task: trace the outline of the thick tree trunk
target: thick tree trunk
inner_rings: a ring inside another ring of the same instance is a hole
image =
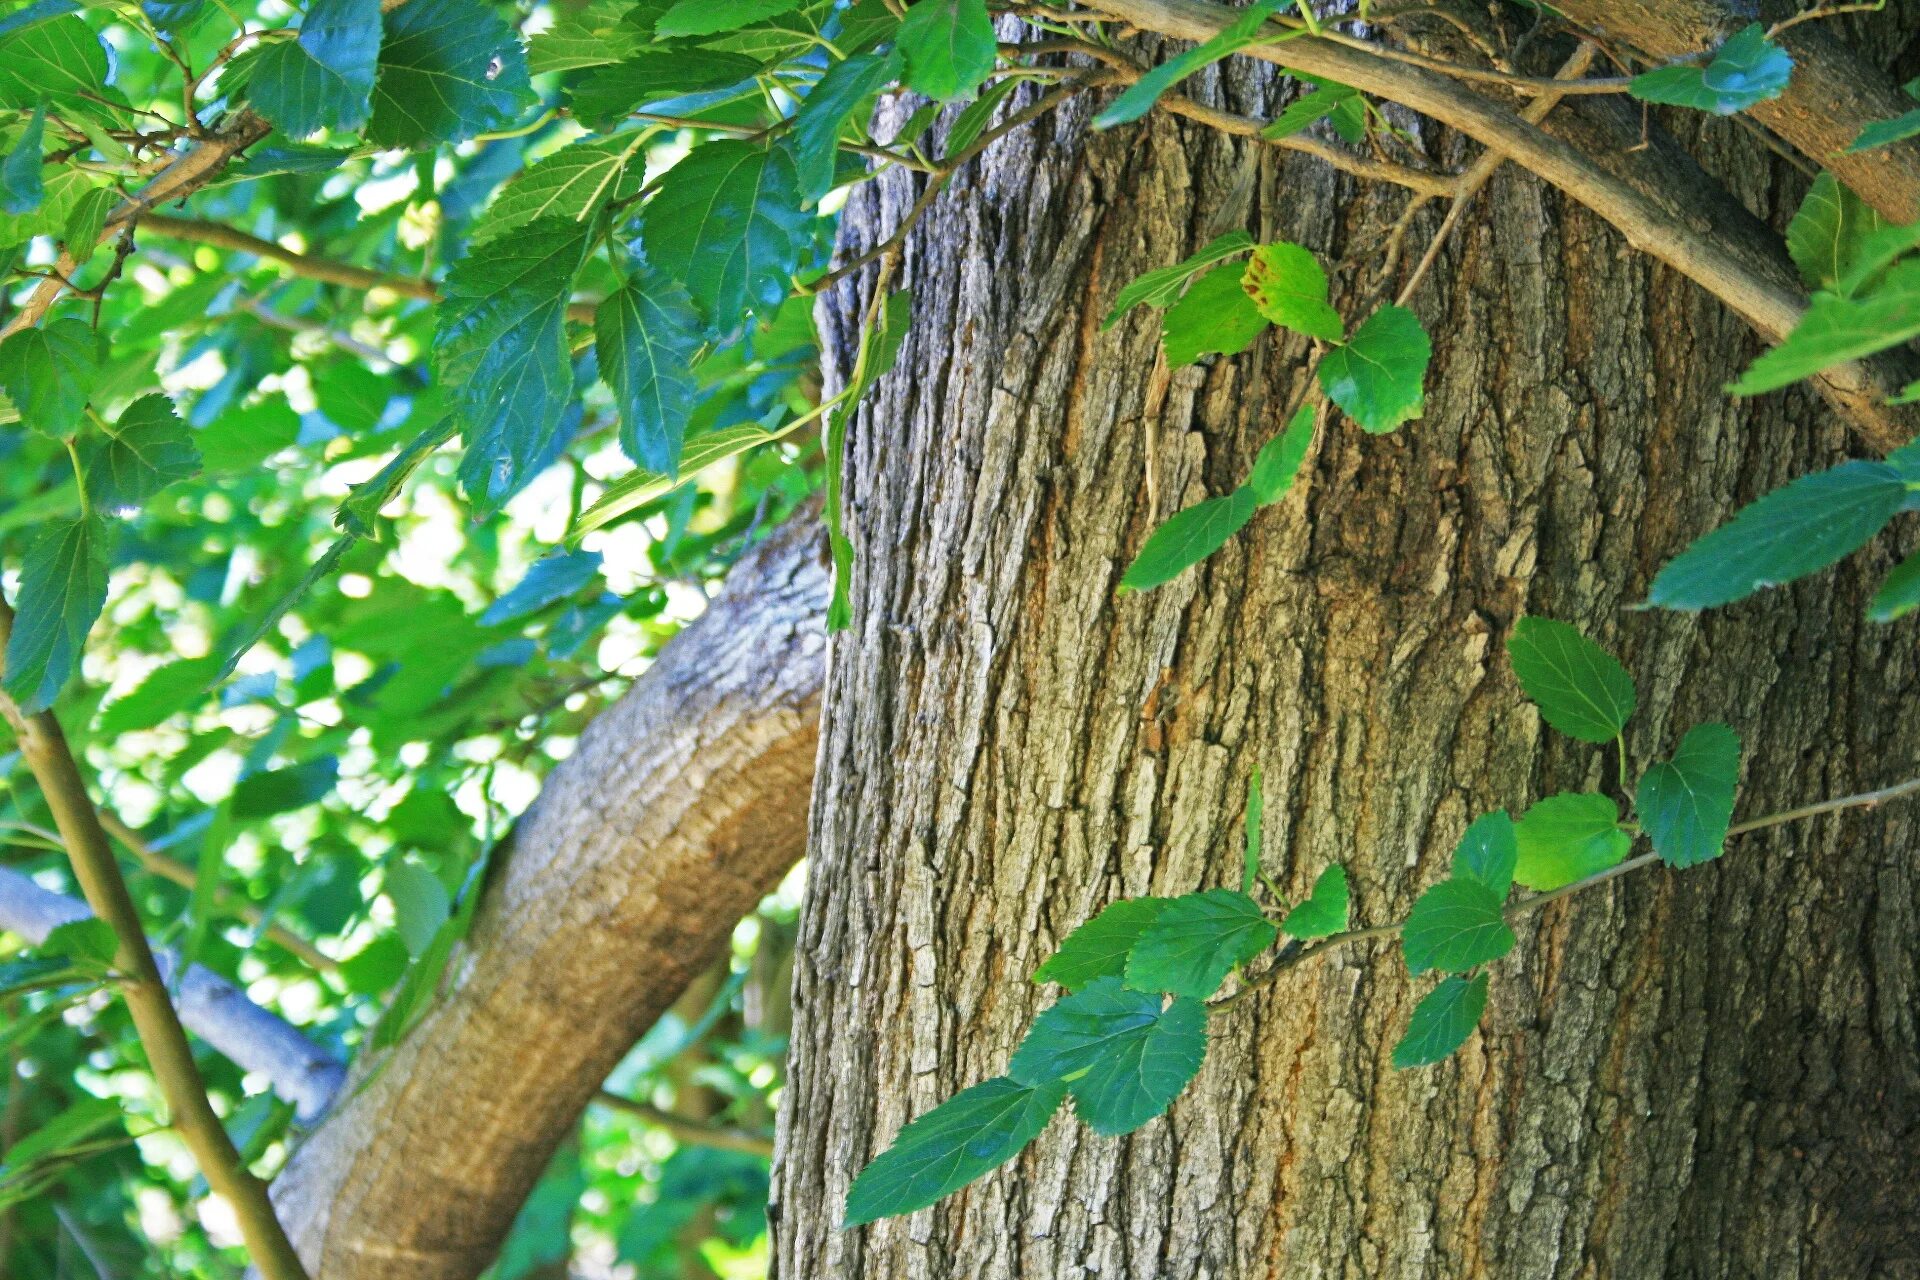
[[[1615,780],[1611,754],[1551,735],[1521,698],[1501,648],[1513,619],[1530,612],[1578,623],[1622,653],[1643,691],[1627,740],[1635,762],[1666,752],[1693,722],[1726,718],[1748,744],[1741,812],[1751,815],[1912,775],[1920,750],[1916,624],[1866,625],[1862,603],[1887,554],[1705,617],[1627,612],[1661,562],[1746,499],[1843,454],[1847,435],[1803,390],[1737,403],[1720,390],[1756,346],[1722,307],[1523,174],[1502,171],[1450,245],[1415,303],[1436,342],[1425,417],[1387,438],[1324,427],[1297,491],[1196,572],[1149,595],[1115,598],[1117,577],[1154,523],[1144,477],[1157,468],[1163,515],[1238,484],[1304,380],[1304,344],[1269,335],[1244,356],[1177,373],[1154,405],[1155,316],[1100,329],[1118,287],[1203,243],[1246,158],[1245,145],[1167,118],[1097,136],[1080,104],[1000,143],[937,203],[906,251],[916,315],[897,370],[868,398],[846,449],[855,624],[833,644],[812,820],[812,873],[796,958],[794,1047],[775,1174],[776,1268],[784,1279],[1345,1276],[1896,1276],[1920,1274],[1919,894],[1914,810],[1846,816],[1741,839],[1721,862],[1682,874],[1644,872],[1531,916],[1497,975],[1484,1029],[1447,1065],[1396,1074],[1387,1057],[1419,993],[1391,944],[1352,948],[1216,1018],[1207,1066],[1169,1117],[1114,1141],[1060,1118],[1018,1162],[935,1209],[849,1233],[837,1227],[849,1181],[910,1117],[1003,1068],[1033,1015],[1055,997],[1026,979],[1063,936],[1113,898],[1236,883],[1248,773],[1267,777],[1267,869],[1296,895],[1331,861],[1350,869],[1357,923],[1401,919],[1475,813]],[[1359,189],[1309,159],[1263,159],[1250,227],[1339,259],[1335,301],[1362,312],[1402,193]],[[1800,195],[1752,137],[1713,122],[1693,149],[1755,209],[1776,220]],[[898,171],[852,198],[842,242],[851,255],[899,225],[919,180]],[[1276,105],[1272,69],[1238,65],[1193,87],[1214,105],[1263,115]],[[821,310],[844,367],[861,298],[845,285]],[[1431,211],[1414,224],[1414,256],[1438,219]]]

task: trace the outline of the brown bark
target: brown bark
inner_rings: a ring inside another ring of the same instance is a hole
[[[733,927],[798,859],[804,844],[804,798],[813,769],[824,652],[825,562],[817,515],[802,514],[739,565],[705,615],[668,645],[631,693],[590,727],[521,822],[434,1005],[396,1048],[359,1063],[334,1110],[273,1184],[275,1201],[316,1280],[466,1280],[487,1266],[531,1186],[617,1060],[723,949]]]
[[[1158,592],[1116,599],[1115,582],[1153,524],[1143,474],[1156,466],[1166,512],[1236,485],[1304,382],[1304,344],[1271,334],[1244,356],[1176,373],[1160,412],[1148,414],[1157,317],[1098,327],[1119,286],[1196,248],[1241,170],[1245,144],[1168,117],[1094,136],[1079,104],[1000,144],[963,174],[910,239],[903,268],[916,311],[897,370],[871,394],[846,443],[855,625],[834,641],[812,815],[810,888],[796,950],[793,1050],[775,1169],[776,1272],[787,1280],[1322,1276],[1900,1276],[1920,1274],[1920,1065],[1914,1012],[1920,955],[1915,811],[1894,807],[1745,837],[1722,861],[1687,873],[1645,872],[1529,917],[1478,1035],[1447,1065],[1396,1074],[1387,1058],[1418,995],[1394,947],[1375,943],[1295,973],[1216,1021],[1208,1064],[1169,1117],[1114,1141],[1060,1118],[1017,1163],[930,1211],[846,1233],[837,1228],[849,1181],[910,1117],[1003,1068],[1034,1013],[1055,998],[1026,979],[1064,935],[1114,898],[1235,883],[1246,778],[1267,776],[1267,869],[1297,896],[1330,861],[1349,867],[1358,924],[1401,919],[1475,813],[1613,781],[1612,754],[1554,736],[1523,701],[1501,649],[1512,620],[1530,612],[1576,622],[1619,651],[1641,682],[1628,748],[1645,763],[1700,719],[1728,719],[1747,741],[1743,815],[1901,778],[1920,760],[1916,622],[1872,627],[1861,613],[1888,552],[1706,616],[1627,612],[1662,561],[1759,492],[1843,456],[1847,434],[1805,389],[1743,402],[1721,392],[1757,345],[1736,317],[1568,200],[1510,168],[1498,173],[1415,302],[1436,344],[1424,419],[1378,438],[1340,421],[1322,431],[1297,491],[1199,569]],[[1251,230],[1337,259],[1336,302],[1356,316],[1403,193],[1362,188],[1292,155],[1262,169]],[[1804,185],[1731,124],[1680,118],[1694,154],[1765,218],[1780,223]],[[850,258],[898,226],[920,179],[894,172],[851,199],[841,249]],[[1273,69],[1238,61],[1190,86],[1209,105],[1259,115],[1278,105]],[[848,284],[819,313],[845,373],[861,296]],[[1455,163],[1471,149],[1427,135]]]

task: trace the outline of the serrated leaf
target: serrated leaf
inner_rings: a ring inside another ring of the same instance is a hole
[[[125,96],[108,84],[109,58],[100,38],[83,18],[56,5],[33,5],[10,14],[0,38],[0,107],[24,111],[42,106],[63,118],[88,118],[123,127],[132,123]]]
[[[769,312],[786,297],[809,217],[801,211],[797,172],[786,151],[743,141],[722,141],[700,145],[661,179],[659,190],[645,208],[643,236],[649,261],[659,270],[684,283],[696,307],[718,330],[731,331],[750,310]]]
[[[1180,263],[1144,273],[1122,288],[1102,325],[1103,329],[1112,327],[1125,314],[1137,306],[1165,307],[1177,301],[1188,282],[1203,269],[1251,248],[1254,242],[1245,230],[1235,230],[1219,236]]]
[[[554,218],[589,224],[610,201],[631,197],[639,188],[644,175],[643,134],[637,132],[577,142],[537,161],[513,179],[474,222],[469,241],[474,248],[539,219]]]
[[[803,0],[677,0],[654,22],[654,35],[661,38],[706,36],[735,30],[790,11],[800,6]]]
[[[381,148],[409,149],[438,143],[463,141],[511,122],[531,97],[524,54],[517,34],[480,0],[413,0],[384,14],[385,35],[380,54],[372,111],[364,136]]]
[[[643,26],[625,20],[634,8],[632,0],[593,0],[582,8],[558,11],[551,27],[531,37],[528,49],[528,68],[532,74],[574,70],[616,63],[638,53],[646,45],[649,34]]]
[[[1391,1065],[1396,1069],[1405,1069],[1437,1063],[1454,1053],[1472,1033],[1484,1013],[1489,985],[1489,975],[1481,974],[1471,978],[1449,977],[1419,1002],[1411,1018],[1408,1028],[1394,1048]]]
[[[1766,28],[1754,22],[1726,41],[1706,66],[1686,64],[1659,68],[1634,77],[1629,86],[1629,93],[1639,100],[1659,104],[1677,105],[1728,116],[1779,96],[1788,85],[1793,65],[1791,55],[1766,37]]]
[[[43,173],[44,195],[38,207],[27,213],[15,215],[0,211],[0,245],[19,244],[36,236],[58,237],[66,231],[67,223],[90,193],[104,189],[99,178],[84,169],[57,167]]]
[[[102,439],[91,440],[82,456],[87,492],[94,507],[115,512],[132,511],[168,485],[198,473],[200,459],[189,432],[166,395],[156,393],[139,398],[124,410],[112,430]]]
[[[1868,618],[1876,622],[1891,622],[1903,617],[1920,605],[1920,552],[1916,552],[1903,559],[1885,578],[1869,603]]]
[[[1503,901],[1513,882],[1518,855],[1514,823],[1503,809],[1478,817],[1463,834],[1454,851],[1450,872],[1451,878],[1478,881]]]
[[[120,203],[119,194],[109,187],[96,187],[84,191],[74,203],[64,223],[60,238],[68,251],[78,261],[84,263],[99,243],[109,215]]]
[[[944,102],[970,93],[980,85],[993,70],[997,60],[997,40],[985,0],[919,0],[908,9],[895,42],[904,59],[906,83],[917,92]]]
[[[862,1170],[849,1192],[842,1227],[851,1228],[886,1217],[912,1212],[932,1204],[1005,1163],[1042,1132],[1066,1095],[1066,1086],[1057,1081],[1028,1086],[1008,1077],[995,1077],[961,1092],[901,1129],[891,1146]]]
[[[23,328],[0,343],[0,387],[19,410],[23,425],[58,439],[70,438],[78,428],[97,379],[103,347],[98,335],[82,320],[64,316],[39,326]]]
[[[1284,241],[1256,246],[1244,271],[1241,284],[1262,316],[1272,323],[1312,338],[1338,343],[1345,335],[1344,323],[1328,301],[1329,285],[1325,271],[1312,253],[1300,245]]]
[[[1510,661],[1523,688],[1552,728],[1582,741],[1604,743],[1616,738],[1636,707],[1636,692],[1632,678],[1617,660],[1571,625],[1547,618],[1527,617],[1517,621],[1507,642]]]
[[[791,119],[790,136],[799,193],[805,205],[814,205],[834,186],[841,136],[856,111],[898,75],[899,55],[891,50],[885,53],[858,54],[832,64],[801,103]]]
[[[1348,928],[1350,916],[1350,891],[1346,872],[1340,864],[1331,864],[1320,873],[1308,898],[1288,912],[1281,925],[1282,931],[1291,937],[1303,940],[1327,937],[1343,932]]]
[[[1870,292],[1855,296],[1824,292],[1816,295],[1802,319],[1780,344],[1763,353],[1729,389],[1735,395],[1755,395],[1783,387],[1833,366],[1860,359],[1920,336],[1920,261],[1910,260],[1896,264]]]
[[[248,79],[247,94],[255,108],[290,138],[305,137],[325,129],[356,131],[369,121],[381,43],[381,0],[313,0],[302,21],[297,39],[272,42],[260,50]]]
[[[1197,999],[1177,998],[1164,1006],[1161,994],[1128,990],[1119,979],[1103,976],[1041,1013],[1014,1055],[1008,1073],[1016,1080],[1037,1088],[1064,1081],[1074,1097],[1078,1116],[1098,1133],[1110,1137],[1133,1130],[1164,1111],[1197,1073],[1206,1052],[1206,1009]]]
[[[1319,365],[1318,381],[1329,398],[1369,433],[1386,433],[1424,413],[1423,383],[1431,353],[1431,341],[1412,311],[1391,304],[1376,311],[1356,330],[1349,342],[1328,352]]]
[[[1269,325],[1242,287],[1245,263],[1226,263],[1202,275],[1164,314],[1162,339],[1168,364],[1173,369],[1191,365],[1207,354],[1234,355],[1246,349]]]
[[[37,105],[13,147],[0,166],[0,208],[13,215],[27,214],[39,208],[46,195],[42,175],[43,146],[45,117],[43,108]]]
[[[1069,934],[1054,954],[1033,973],[1034,982],[1055,982],[1073,991],[1099,978],[1124,976],[1128,952],[1171,899],[1160,897],[1143,897],[1117,900]]]
[[[1351,86],[1334,82],[1322,82],[1317,88],[1292,102],[1262,130],[1262,136],[1269,139],[1282,139],[1301,132],[1318,120],[1331,115],[1342,107],[1359,99],[1360,92]]]
[[[596,313],[595,334],[599,367],[612,392],[619,417],[621,448],[634,462],[670,477],[677,477],[686,426],[698,394],[690,364],[701,346],[703,326],[684,289],[676,282],[654,273],[635,276],[601,303]]]
[[[1229,25],[1212,38],[1185,52],[1154,66],[1094,118],[1094,128],[1104,129],[1139,119],[1175,84],[1207,66],[1251,45],[1265,41],[1262,30],[1266,21],[1286,0],[1257,0]],[[1275,32],[1272,41],[1288,37]]]
[[[1418,899],[1405,924],[1402,935],[1403,951],[1410,974],[1417,975],[1431,970],[1461,974],[1510,952],[1517,940],[1503,916],[1502,898],[1480,880],[1456,877],[1432,886]]]
[[[1619,809],[1612,799],[1599,793],[1560,793],[1536,803],[1515,826],[1517,849],[1515,880],[1536,892],[1555,889],[1601,872],[1623,861],[1631,846],[1630,836],[1619,828]]]
[[[1720,856],[1730,825],[1738,779],[1741,746],[1737,734],[1723,723],[1697,725],[1686,734],[1671,760],[1655,764],[1643,774],[1635,799],[1639,820],[1664,864],[1677,868],[1690,867]]]
[[[49,931],[37,950],[42,955],[64,957],[94,967],[111,965],[118,950],[118,940],[112,928],[106,921],[93,917],[87,917],[62,924]]]
[[[572,89],[572,112],[584,125],[607,131],[631,113],[687,94],[724,89],[752,78],[763,66],[758,60],[718,49],[649,47],[618,64],[589,71]]]
[[[1835,179],[1831,172],[1820,172],[1788,227],[1787,242],[1789,253],[1809,288],[1832,289],[1849,273],[1864,247],[1888,225],[1878,212]]]
[[[1126,962],[1125,985],[1140,991],[1164,992],[1202,999],[1211,995],[1234,968],[1273,944],[1278,932],[1253,900],[1241,891],[1219,889],[1176,897],[1163,905],[1132,947]]]
[[[88,632],[103,608],[107,592],[110,557],[110,531],[98,517],[89,515],[44,529],[29,546],[23,562],[19,589],[15,602],[16,615],[5,656],[5,689],[27,715],[45,710],[77,669]]]
[[[1854,461],[1798,479],[1742,508],[1726,523],[1696,541],[1660,571],[1649,590],[1649,603],[1664,608],[1692,610],[1726,604],[1766,587],[1776,586],[1829,566],[1870,540],[1902,507],[1910,491],[1900,471],[1887,463]]]
[[[1264,445],[1257,456],[1246,487],[1251,490],[1258,504],[1264,506],[1279,500],[1292,488],[1313,437],[1315,411],[1310,404],[1302,404],[1295,412],[1286,429]]]
[[[1220,498],[1207,499],[1175,514],[1153,531],[1119,582],[1119,591],[1146,591],[1170,581],[1190,567],[1209,557],[1250,520],[1258,505],[1253,489],[1243,486]]]

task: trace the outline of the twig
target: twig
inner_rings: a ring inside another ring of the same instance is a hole
[[[596,1093],[594,1102],[632,1116],[667,1133],[681,1143],[769,1158],[773,1155],[774,1144],[772,1135],[682,1117],[650,1104],[603,1089]]]

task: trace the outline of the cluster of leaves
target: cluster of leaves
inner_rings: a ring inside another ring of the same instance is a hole
[[[1004,1163],[1037,1137],[1069,1096],[1076,1116],[1103,1137],[1128,1133],[1165,1111],[1198,1072],[1206,1053],[1208,1016],[1233,1002],[1210,999],[1235,970],[1287,937],[1268,976],[1303,957],[1300,944],[1317,939],[1316,951],[1351,940],[1348,874],[1338,863],[1322,870],[1308,898],[1274,920],[1251,894],[1262,875],[1262,801],[1257,771],[1250,787],[1241,888],[1118,900],[1072,932],[1033,976],[1069,993],[1039,1015],[1003,1075],[966,1089],[902,1128],[892,1145],[862,1171],[849,1192],[845,1220],[848,1227],[926,1207]],[[1439,1063],[1463,1045],[1486,1009],[1490,980],[1487,968],[1518,943],[1510,921],[1532,904],[1605,878],[1626,860],[1636,833],[1645,833],[1659,861],[1679,869],[1719,857],[1729,831],[1740,766],[1740,740],[1725,724],[1704,724],[1689,730],[1671,757],[1646,768],[1633,792],[1634,818],[1623,818],[1616,799],[1599,791],[1544,797],[1516,821],[1500,810],[1470,823],[1452,854],[1449,877],[1424,890],[1398,929],[1408,973],[1446,975],[1419,1001],[1391,1057],[1402,1070]],[[1618,745],[1626,777],[1623,731],[1637,704],[1634,682],[1619,662],[1569,624],[1522,617],[1509,636],[1508,653],[1521,687],[1553,728],[1583,742]],[[1515,885],[1536,893],[1509,906]]]

